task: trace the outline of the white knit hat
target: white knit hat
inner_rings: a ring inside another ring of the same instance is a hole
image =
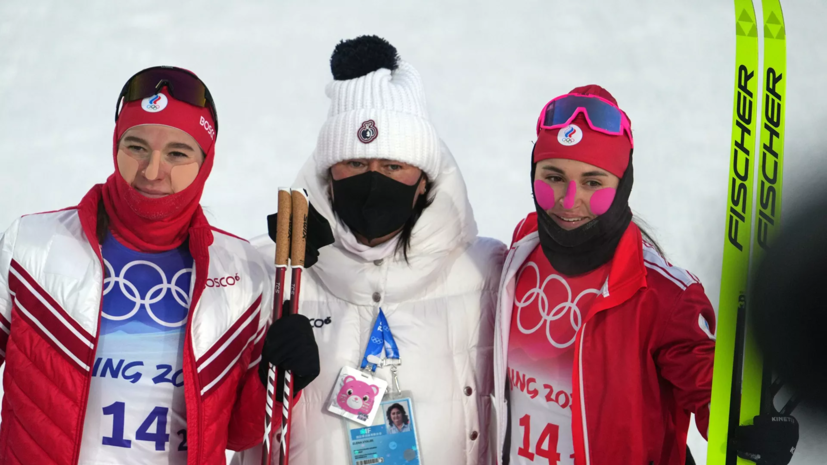
[[[338,44],[331,59],[331,67],[335,80],[326,86],[326,94],[332,100],[328,116],[320,132],[314,156],[319,173],[324,173],[333,165],[345,160],[363,158],[371,159],[382,158],[404,162],[420,168],[433,180],[437,177],[440,164],[439,140],[435,129],[429,121],[421,78],[413,66],[397,58],[395,48],[384,40],[374,36],[363,36]]]

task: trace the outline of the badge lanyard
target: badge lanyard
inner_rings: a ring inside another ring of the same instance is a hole
[[[401,365],[401,361],[398,347],[396,343],[384,313],[380,308],[361,365],[362,371],[368,371],[375,372],[377,367],[390,366],[392,377],[392,383],[395,395],[401,393],[398,376],[398,366]]]
[[[369,422],[361,422],[361,426],[355,428],[348,424],[348,439],[351,465],[363,465],[384,463],[418,465],[422,465],[412,396],[410,392],[402,393],[398,377],[398,368],[401,363],[399,351],[384,313],[380,307],[358,374],[370,375],[378,369],[389,365],[392,377],[392,389],[376,404],[380,413],[371,418]],[[401,410],[404,425],[398,428],[389,424],[391,410]]]
[[[392,375],[393,389],[389,394],[391,399],[399,398],[401,394],[397,373],[398,367],[401,363],[397,345],[392,335],[385,315],[380,308],[359,370],[354,367],[346,366],[342,367],[330,397],[328,411],[366,426],[372,425],[388,387],[388,383],[382,379],[374,376],[377,367],[390,366]]]

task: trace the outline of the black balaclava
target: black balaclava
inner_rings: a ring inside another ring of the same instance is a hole
[[[633,217],[628,201],[633,183],[633,175],[632,150],[629,157],[629,163],[619,183],[614,200],[606,213],[573,230],[562,229],[538,203],[534,195],[534,202],[538,217],[538,231],[542,250],[554,269],[568,276],[580,275],[596,269],[611,260],[619,243]],[[536,163],[532,163],[531,176],[532,186],[535,178]]]

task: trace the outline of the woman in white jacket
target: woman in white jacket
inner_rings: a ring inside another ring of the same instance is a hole
[[[381,38],[365,36],[338,44],[330,61],[335,80],[326,88],[332,104],[315,151],[298,176],[295,186],[305,187],[315,208],[330,223],[336,243],[321,250],[317,263],[303,275],[300,309],[314,324],[321,362],[321,374],[302,394],[293,411],[290,465],[351,465],[346,420],[327,411],[328,401],[342,366],[359,368],[381,307],[400,352],[399,378],[402,389],[413,393],[415,424],[422,463],[484,465],[494,462],[489,438],[493,323],[496,291],[506,247],[497,240],[479,238],[465,186],[455,161],[428,120],[419,73],[410,65],[398,59],[395,49]],[[271,258],[274,245],[265,237],[256,245]],[[374,375],[391,382],[389,368],[378,368]],[[257,463],[256,450],[249,450],[244,463]]]

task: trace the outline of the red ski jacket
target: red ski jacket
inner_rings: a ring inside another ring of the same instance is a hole
[[[76,208],[21,217],[0,238],[0,363],[4,363],[2,413],[0,428],[0,465],[75,465],[78,460],[97,344],[104,277],[103,263],[96,235],[99,189],[97,185]],[[273,294],[269,271],[263,257],[245,241],[211,228],[199,209],[190,229],[189,243],[194,262],[192,296],[183,355],[187,429],[188,465],[226,464],[225,449],[243,450],[263,441],[265,391],[258,377],[257,368]]]
[[[638,227],[632,222],[622,237],[611,263],[608,278],[576,336],[573,373],[572,426],[576,465],[684,465],[686,442],[691,413],[695,413],[698,429],[705,436],[708,428],[714,349],[715,313],[698,280],[690,273],[669,263],[644,241]],[[495,401],[497,420],[498,459],[502,461],[508,414],[505,389],[508,342],[517,275],[525,259],[539,244],[536,213],[532,213],[518,226],[503,270],[495,332]]]

